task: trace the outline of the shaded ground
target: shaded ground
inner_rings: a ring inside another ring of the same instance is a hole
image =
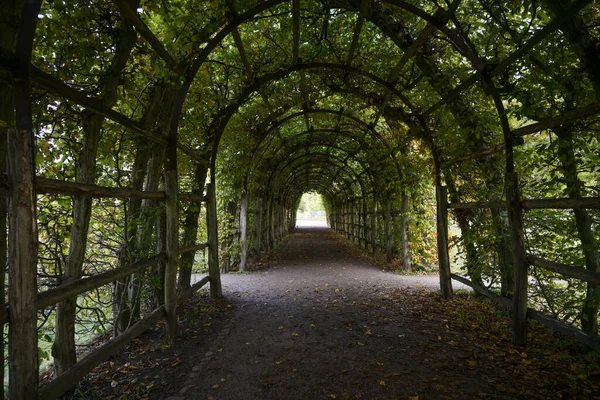
[[[596,356],[578,354],[575,346],[559,343],[548,331],[538,326],[533,327],[534,344],[527,351],[510,346],[510,322],[491,305],[467,295],[448,302],[426,289],[437,286],[437,280],[382,272],[367,261],[350,256],[347,245],[329,230],[300,228],[282,249],[272,266],[255,273],[223,275],[223,291],[227,299],[213,304],[202,295],[181,307],[181,334],[171,348],[163,343],[160,326],[121,353],[108,369],[105,364],[80,390],[87,392],[85,398],[258,399],[430,399],[598,398]]]

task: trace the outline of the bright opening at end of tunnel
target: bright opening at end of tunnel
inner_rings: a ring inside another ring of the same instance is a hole
[[[296,217],[296,227],[328,227],[326,211],[321,194],[314,192],[307,192],[302,195],[298,207]]]

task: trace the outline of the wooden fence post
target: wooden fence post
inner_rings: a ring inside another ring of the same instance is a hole
[[[507,181],[506,195],[510,234],[511,238],[514,268],[513,320],[513,324],[512,343],[518,346],[525,346],[527,339],[527,308],[528,302],[527,297],[528,275],[522,219],[522,211],[520,201],[519,182],[517,172],[508,172],[506,177]]]
[[[206,213],[208,236],[208,250],[209,258],[208,262],[209,266],[210,286],[210,290],[211,298],[216,299],[222,298],[222,292],[219,265],[218,250],[218,232],[217,217],[216,194],[215,186],[214,182],[207,184],[207,215]]]
[[[364,245],[364,249],[368,251],[369,239],[368,218],[367,203],[366,199],[363,199],[363,205],[362,209],[363,217],[363,227]]]
[[[377,246],[377,209],[378,209],[376,200],[374,197],[373,201],[373,205],[372,224],[372,251],[375,255],[376,252]]]
[[[9,286],[10,321],[9,330],[9,398],[22,400],[37,399],[38,391],[37,309],[35,303],[37,292],[37,252],[38,236],[36,214],[36,197],[34,185],[35,178],[33,151],[33,135],[31,131],[10,129],[8,133],[9,213]]]
[[[247,224],[248,202],[248,195],[245,190],[242,195],[240,209],[240,217],[239,221],[240,235],[239,241],[240,249],[240,258],[239,271],[245,271],[246,269],[247,255],[248,251],[247,238]]]
[[[392,261],[392,251],[393,239],[391,233],[391,227],[392,223],[391,218],[391,202],[389,198],[386,198],[385,211],[385,225],[386,247],[386,261],[389,265]]]
[[[409,207],[408,196],[406,190],[402,190],[401,209],[401,213],[402,215],[401,220],[402,242],[402,260],[403,268],[407,271],[411,269],[410,250],[409,246],[408,225],[408,205]]]
[[[260,262],[262,238],[261,239],[262,229],[262,199],[258,197],[256,201],[255,222],[255,248],[254,263]]]
[[[437,221],[437,238],[438,252],[439,272],[441,293],[444,298],[451,298],[453,294],[451,280],[448,247],[448,203],[447,188],[438,182],[436,185]]]
[[[353,241],[355,241],[355,232],[354,230],[355,228],[354,202],[353,198],[350,202],[349,207],[349,221],[348,238],[352,240]]]
[[[167,257],[167,261],[165,266],[164,291],[164,299],[167,328],[167,334],[170,341],[174,340],[177,332],[177,318],[176,313],[177,299],[176,286],[177,282],[179,233],[178,226],[178,192],[177,171],[169,168],[164,171],[164,186],[166,194],[165,205],[166,232],[165,233],[165,246]]]

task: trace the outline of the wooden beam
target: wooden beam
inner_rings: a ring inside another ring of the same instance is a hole
[[[385,220],[384,225],[386,240],[386,262],[391,265],[392,260],[392,256],[393,238],[391,233],[392,223],[391,202],[389,198],[386,198],[385,207]]]
[[[205,203],[206,201],[206,196],[204,195],[199,195],[192,193],[179,193],[179,197],[178,195],[180,201],[194,201],[198,203]]]
[[[514,129],[510,132],[513,137],[520,137],[539,132],[545,130],[560,126],[564,124],[580,120],[584,118],[600,114],[600,103],[596,103],[591,105],[572,110],[555,117],[551,117],[535,123],[519,128]],[[451,160],[444,163],[443,166],[446,167],[462,162],[482,158],[504,151],[506,145],[500,144],[491,147],[478,152]],[[425,115],[429,113],[427,111]]]
[[[155,200],[161,201],[165,199],[165,192],[151,192],[141,191],[125,188],[104,187],[92,184],[83,184],[47,178],[37,177],[36,181],[36,190],[37,194],[42,194],[46,193],[55,194],[60,194],[72,196],[86,196],[96,198],[133,198]]]
[[[40,310],[77,295],[100,287],[107,284],[124,277],[140,271],[150,266],[155,265],[166,260],[166,255],[162,253],[146,259],[139,260],[122,268],[117,268],[89,277],[58,286],[58,287],[39,293],[36,299],[36,309]]]
[[[436,208],[437,212],[436,216],[437,226],[437,242],[438,252],[439,272],[441,293],[444,298],[451,298],[453,294],[450,275],[450,266],[448,240],[448,211],[447,207],[448,201],[447,188],[438,183],[436,186]]]
[[[255,225],[255,245],[254,243],[255,250],[254,259],[254,263],[260,262],[262,238],[262,198],[256,198]]]
[[[8,168],[10,187],[8,191],[9,213],[9,255],[9,301],[11,308],[9,315],[10,324],[9,333],[9,383],[10,398],[24,400],[37,397],[38,366],[37,343],[37,310],[35,306],[35,297],[37,293],[37,283],[36,279],[38,238],[34,184],[35,174],[32,148],[34,148],[33,133],[27,130],[8,129]]]
[[[515,136],[524,136],[563,125],[564,124],[579,120],[588,117],[600,114],[600,103],[596,103],[591,105],[568,111],[558,116],[545,119],[536,123],[512,130],[512,134]]]
[[[496,293],[483,286],[476,283],[466,278],[456,274],[452,273],[451,278],[468,286],[474,289],[474,291],[487,297],[497,302],[503,309],[508,310],[512,310],[512,304],[511,300]]]
[[[505,147],[504,143],[480,151],[469,155],[464,156],[442,163],[442,167],[446,168],[447,167],[463,162],[477,159],[482,158],[504,151]]]
[[[594,349],[600,349],[600,338],[596,335],[589,334],[530,308],[527,308],[527,317],[544,325],[555,331],[566,335]],[[510,299],[501,296],[484,287],[456,274],[451,274],[452,278],[466,285],[471,287],[477,292],[495,301],[505,309],[512,311],[513,305]]]
[[[500,75],[504,70],[526,54],[536,45],[538,44],[551,33],[558,29],[570,18],[576,13],[593,1],[590,0],[576,0],[565,13],[551,21],[543,28],[537,31],[525,44],[521,46],[495,67],[489,74],[490,78]],[[447,103],[457,96],[463,91],[475,84],[481,77],[481,72],[477,71],[454,89],[426,111],[422,116],[427,116]]]
[[[154,142],[166,145],[167,141],[166,137],[157,132],[147,130],[140,124],[121,113],[106,106],[99,101],[65,84],[65,83],[34,66],[31,66],[32,78],[32,84],[65,98],[102,116],[125,127],[133,132],[148,138]],[[209,164],[208,160],[200,155],[195,150],[184,144],[178,143],[177,148],[194,160],[205,165]],[[0,66],[11,71],[15,68],[14,63],[14,55],[6,55],[1,60]]]
[[[369,0],[361,0],[358,17],[353,34],[353,38],[349,49],[347,58],[346,65],[351,65],[354,54],[357,48],[365,18],[366,13],[368,9],[369,4]]]
[[[179,247],[179,255],[180,255],[192,252],[196,252],[204,249],[208,247],[208,243],[201,243],[203,244],[199,244],[191,246],[183,247]]]
[[[548,260],[532,255],[528,255],[527,258],[528,263],[534,266],[546,269],[560,274],[564,276],[577,279],[597,285],[600,285],[600,272],[591,271],[584,268],[552,261]]]
[[[179,293],[178,298],[178,302],[179,304],[185,300],[190,297],[197,291],[208,283],[210,282],[210,276],[205,276],[199,281],[190,286],[189,288]]]
[[[421,31],[419,35],[407,50],[396,66],[390,72],[387,81],[391,87],[395,87],[400,73],[410,59],[416,56],[428,39],[436,29],[440,29],[446,25],[456,10],[461,0],[455,0],[448,10],[438,8],[433,18],[438,22],[435,24],[428,22],[425,28]],[[376,116],[373,121],[372,126],[376,126],[385,109],[385,105],[388,103],[392,93],[389,90],[385,92],[383,101]]]
[[[171,69],[171,70],[180,75],[185,75],[185,71],[181,67],[175,60],[173,56],[168,52],[160,41],[148,27],[136,12],[131,8],[126,0],[112,0],[118,7],[121,12],[122,16],[126,18],[134,27],[159,56]]]
[[[217,214],[215,182],[210,182],[207,186],[207,211],[206,216],[208,236],[209,262],[210,290],[211,294],[211,298],[216,299],[222,298],[222,292],[219,266],[218,247],[218,235]]]
[[[470,209],[493,208],[506,208],[506,202],[502,201],[485,201],[487,202],[482,202],[460,203],[452,203],[448,204],[448,209]]]
[[[166,225],[165,244],[167,260],[166,260],[164,276],[164,300],[166,320],[167,322],[166,331],[169,341],[173,341],[177,332],[177,318],[176,314],[177,298],[177,294],[176,290],[178,265],[179,246],[178,197],[177,171],[170,168],[171,163],[167,163],[163,174],[165,191],[167,195],[165,203],[166,217]]]
[[[232,33],[233,38],[241,60],[244,67],[247,79],[250,84],[254,81],[254,76],[252,68],[247,56],[243,42],[238,29],[236,28]],[[261,86],[258,91],[262,98],[268,111],[272,114],[273,112],[269,99],[264,90],[264,86]]]
[[[516,172],[506,172],[506,199],[509,221],[509,233],[511,238],[512,244],[514,275],[513,308],[513,329],[512,340],[514,345],[521,346],[525,346],[527,339],[527,326],[526,322],[528,298],[527,295],[528,275],[524,237],[524,231],[522,219],[522,213],[520,201],[519,181]]]
[[[586,198],[571,198],[549,199],[526,199],[521,202],[523,209],[600,209],[600,197],[590,197]]]
[[[74,387],[84,376],[101,363],[107,360],[121,349],[127,345],[130,341],[139,336],[150,327],[160,320],[165,314],[165,308],[162,306],[155,310],[149,315],[115,338],[107,342],[102,346],[94,350],[63,374],[56,378],[40,389],[40,400],[53,400],[59,397],[64,393]]]
[[[300,0],[292,0],[292,28],[293,34],[292,61],[292,65],[295,65],[299,63],[299,52],[300,30]]]
[[[239,271],[245,271],[246,269],[248,250],[247,235],[248,211],[248,194],[245,189],[241,197],[240,211],[239,222],[239,240],[240,254]]]

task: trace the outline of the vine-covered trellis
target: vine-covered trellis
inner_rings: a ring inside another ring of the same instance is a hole
[[[506,3],[487,0],[406,1],[402,0],[233,0],[206,2],[31,0],[5,0],[0,11],[0,192],[0,291],[7,301],[0,310],[4,354],[4,325],[8,324],[9,398],[56,398],[75,385],[84,375],[164,316],[168,339],[177,332],[176,305],[209,282],[212,298],[221,298],[220,272],[258,262],[295,226],[295,215],[302,193],[317,190],[325,199],[330,227],[405,269],[439,267],[441,294],[452,297],[452,278],[465,283],[513,312],[513,343],[526,345],[528,317],[598,348],[599,268],[600,148],[598,117],[600,113],[600,5],[590,0],[549,0]],[[76,353],[78,342],[109,330],[113,339],[84,357]],[[53,355],[53,379],[38,389],[39,363]],[[191,276],[200,269],[209,273],[195,283]]]

